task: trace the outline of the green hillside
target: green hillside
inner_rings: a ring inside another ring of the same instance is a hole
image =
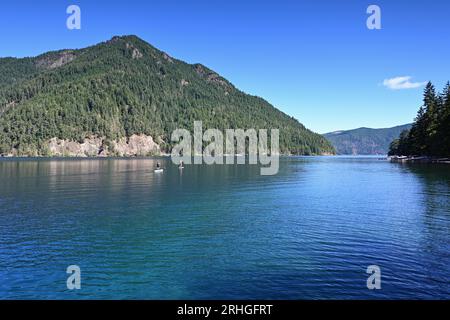
[[[0,154],[6,154],[14,150],[16,155],[40,155],[48,153],[47,146],[49,140],[55,138],[82,142],[85,138],[94,136],[102,138],[105,145],[124,137],[140,134],[152,136],[166,152],[170,149],[170,134],[176,128],[193,129],[193,120],[203,120],[203,128],[256,128],[280,128],[280,148],[282,153],[301,154],[314,154],[333,153],[334,149],[329,142],[320,135],[313,133],[296,120],[278,110],[261,98],[245,94],[215,72],[200,64],[193,65],[174,59],[135,36],[122,36],[81,50],[63,50],[44,54],[37,57],[21,59],[7,58],[0,59]]]
[[[403,130],[407,130],[412,127],[410,123],[406,125],[398,126],[391,128],[375,129],[365,128],[361,128],[345,131],[339,131],[325,134],[324,136],[333,144],[338,154],[349,155],[374,155],[378,154],[383,155],[388,154],[389,146],[393,139],[397,138]]]

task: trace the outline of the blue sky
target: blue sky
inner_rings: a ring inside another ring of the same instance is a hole
[[[140,1],[136,0],[118,1],[84,0],[18,1],[0,4],[0,56],[31,56],[55,49],[84,47],[110,38],[114,35],[135,34],[162,50],[177,58],[192,63],[200,62],[215,70],[245,92],[263,97],[278,108],[298,119],[309,128],[321,133],[364,126],[378,128],[404,124],[412,121],[421,102],[423,87],[393,90],[383,85],[383,80],[409,76],[400,84],[419,83],[431,80],[440,90],[450,78],[450,23],[448,17],[450,10],[450,1],[362,0],[280,0],[266,1],[242,0]],[[66,29],[66,8],[72,4],[80,5],[82,15],[82,30],[71,30]],[[374,3],[381,8],[382,30],[368,30],[366,8]]]

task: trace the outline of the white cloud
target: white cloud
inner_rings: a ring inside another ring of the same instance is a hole
[[[408,76],[400,76],[402,77],[397,77],[389,79],[385,79],[383,82],[383,85],[388,88],[392,90],[412,89],[417,88],[424,86],[427,82],[412,82],[410,81],[412,77]]]

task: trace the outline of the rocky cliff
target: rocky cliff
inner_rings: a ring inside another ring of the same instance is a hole
[[[71,140],[67,140],[55,138],[50,139],[42,149],[46,150],[44,156],[66,157],[102,157],[115,156],[124,157],[145,156],[162,155],[160,145],[155,142],[151,136],[141,135],[133,135],[127,139],[125,137],[115,141],[110,141],[105,138],[95,137],[86,138],[83,142],[79,142]],[[34,156],[43,155],[33,150],[28,150],[28,156]],[[15,156],[20,155],[14,148],[7,156]]]

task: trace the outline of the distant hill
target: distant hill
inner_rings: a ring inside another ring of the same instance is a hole
[[[185,128],[192,132],[194,120],[202,120],[204,128],[231,129],[280,129],[280,149],[281,153],[306,155],[334,153],[334,148],[324,137],[309,130],[295,119],[278,110],[262,98],[246,94],[215,72],[200,64],[189,64],[171,57],[135,36],[117,36],[108,41],[84,49],[49,52],[36,57],[20,59],[12,58],[0,58],[0,154],[19,155],[60,155],[83,156],[108,155],[138,155],[169,151],[171,147],[170,135],[175,128]]]
[[[390,128],[377,129],[365,128],[361,128],[344,131],[337,131],[324,134],[324,135],[334,146],[338,154],[349,155],[378,155],[376,154],[384,155],[388,153],[390,143],[399,136],[403,130],[411,128],[411,124],[407,124]]]

